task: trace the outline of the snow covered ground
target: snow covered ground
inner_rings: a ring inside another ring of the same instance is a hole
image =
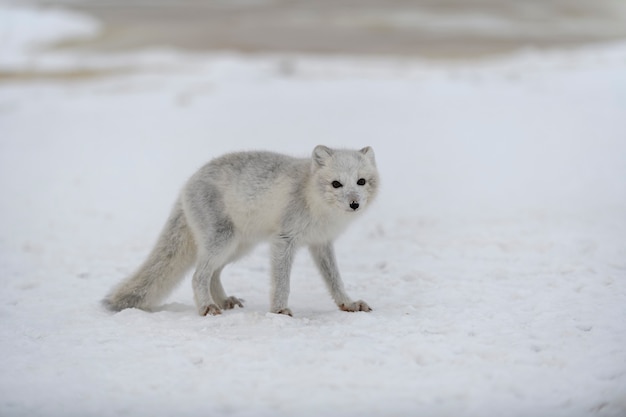
[[[0,39],[13,39],[0,68],[37,73],[33,79],[0,83],[0,416],[6,416],[488,416],[626,416],[626,44],[567,52],[530,52],[487,62],[448,65],[414,61],[286,56],[187,55],[170,51],[148,51],[135,55],[83,55],[27,49],[50,12],[2,8],[0,16],[21,25],[0,25]],[[319,143],[341,147],[374,146],[382,178],[382,192],[375,206],[336,243],[340,265],[349,292],[374,307],[372,314],[338,312],[304,251],[294,265],[290,303],[295,318],[267,314],[269,287],[267,246],[224,271],[225,289],[246,300],[245,306],[214,318],[196,315],[188,279],[155,313],[131,310],[110,314],[98,302],[111,287],[137,267],[151,247],[184,180],[205,161],[230,150],[265,149],[305,156]],[[69,34],[90,33],[86,19],[56,11],[54,39],[67,26]],[[75,69],[89,69],[89,77],[57,76]]]

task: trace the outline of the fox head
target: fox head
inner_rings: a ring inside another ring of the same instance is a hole
[[[362,211],[373,200],[377,193],[379,180],[373,149],[369,146],[359,150],[332,149],[319,144],[313,151],[312,160],[312,177],[314,186],[323,203],[328,207],[346,213],[353,213]]]

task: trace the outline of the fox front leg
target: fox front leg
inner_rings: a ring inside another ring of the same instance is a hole
[[[288,300],[290,289],[290,275],[295,252],[295,246],[292,238],[282,235],[280,235],[273,240],[271,248],[271,272],[272,276],[271,313],[283,314],[291,316],[293,315],[291,311],[288,307]]]
[[[318,245],[310,245],[309,250],[329,290],[334,301],[341,310],[350,312],[363,311],[368,312],[372,311],[368,304],[362,300],[354,301],[350,298],[346,292],[337,266],[332,243]]]

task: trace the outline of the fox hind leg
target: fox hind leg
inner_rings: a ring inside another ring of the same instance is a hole
[[[225,265],[237,258],[239,245],[236,237],[232,229],[219,231],[211,238],[204,239],[200,253],[196,271],[193,276],[192,283],[196,305],[200,315],[214,315],[221,314],[221,309],[231,309],[237,306],[243,307],[242,300],[232,296],[227,296],[221,283],[221,272]]]
[[[206,242],[205,247],[200,256],[196,271],[193,276],[192,283],[195,301],[200,315],[216,315],[221,314],[221,309],[234,308],[232,304],[241,305],[241,301],[234,297],[227,297],[221,284],[220,277],[221,271],[231,258],[237,247],[236,243],[232,237],[229,239],[220,239],[210,243]]]
[[[228,306],[225,302],[226,297],[219,278],[221,271],[225,265],[233,259],[238,247],[235,226],[225,211],[221,193],[217,187],[207,182],[191,182],[182,193],[183,208],[196,242],[198,254],[198,260],[192,281],[195,302],[200,315],[216,315],[221,313],[221,309]]]
[[[232,309],[236,307],[240,307],[243,308],[243,300],[238,298],[234,296],[228,296],[225,291],[222,285],[221,280],[221,273],[222,269],[217,269],[213,274],[211,278],[210,285],[210,292],[214,301],[220,308],[225,310]]]

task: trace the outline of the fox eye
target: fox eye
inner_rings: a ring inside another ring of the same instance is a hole
[[[344,185],[338,181],[337,182],[336,180],[332,182],[332,186],[335,188],[340,188]]]
[[[366,180],[363,178],[362,178],[357,181],[357,185],[362,186],[366,184]]]

